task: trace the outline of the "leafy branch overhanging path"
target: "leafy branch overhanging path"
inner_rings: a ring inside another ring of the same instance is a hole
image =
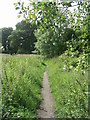
[[[47,71],[47,67],[46,69],[43,76],[42,89],[42,102],[39,109],[37,111],[37,117],[40,118],[56,118],[56,116],[54,112],[54,100],[50,91],[50,87],[48,79]]]

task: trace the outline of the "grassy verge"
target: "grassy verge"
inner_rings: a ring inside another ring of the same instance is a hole
[[[0,54],[0,118],[1,120],[2,112],[2,108],[1,110],[2,106],[1,108],[2,104],[2,93],[1,89],[2,91],[1,79],[1,75],[2,63],[2,56]]]
[[[42,78],[45,67],[43,64],[43,59],[39,56],[35,56],[31,55],[33,56],[4,56],[2,60],[2,101],[3,119],[8,118],[10,118],[9,119],[13,117],[18,118],[35,118],[36,116],[36,110],[39,106],[41,101],[41,86]]]
[[[88,75],[87,71],[83,76],[81,73],[82,72],[76,72],[72,69],[70,72],[66,71],[63,70],[64,63],[65,62],[60,59],[60,61],[58,58],[54,58],[50,60],[47,60],[47,63],[49,67],[48,68],[48,74],[50,82],[50,84],[53,96],[54,96],[55,102],[55,111],[57,115],[58,118],[83,118],[88,117],[88,93],[87,95],[88,91]]]

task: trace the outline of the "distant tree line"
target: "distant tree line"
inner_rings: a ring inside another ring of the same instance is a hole
[[[36,26],[35,25],[31,25],[30,23],[25,21],[21,21],[21,22],[16,24],[16,30],[12,30],[14,29],[11,27],[6,28],[6,27],[0,29],[2,32],[2,41],[0,41],[2,43],[2,47],[0,48],[2,48],[2,52],[5,53],[11,54],[15,53],[16,55],[16,53],[21,54],[28,54],[33,53],[31,52],[35,50],[34,45],[35,47],[35,42],[37,41],[35,35],[34,36],[34,31],[36,28]]]
[[[16,24],[16,28],[14,31],[12,27],[5,28],[7,27],[5,27],[0,29],[2,32],[2,42],[1,40],[2,46],[2,53],[11,54],[25,54],[38,53],[47,54],[47,56],[55,56],[53,55],[58,54],[63,52],[67,49],[65,41],[70,40],[73,33],[74,33],[73,29],[67,28],[66,27],[63,34],[63,38],[59,39],[61,40],[63,40],[59,42],[58,40],[61,36],[58,37],[58,34],[57,34],[53,36],[53,31],[54,32],[53,30],[49,30],[47,29],[45,33],[42,34],[42,30],[41,29],[37,29],[37,26],[34,24],[29,23],[31,22],[26,22],[25,20],[23,21],[22,21]],[[38,41],[37,42],[37,37],[40,40]],[[54,43],[54,39],[58,39],[55,41]],[[47,36],[47,40],[46,42],[46,38]],[[53,37],[53,41],[52,38],[52,36]],[[60,30],[59,28],[58,31]],[[35,52],[36,51],[38,52]]]

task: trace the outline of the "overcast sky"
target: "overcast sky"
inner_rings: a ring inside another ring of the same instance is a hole
[[[18,14],[14,7],[13,3],[14,3],[18,0],[0,0],[0,28],[5,27],[11,27],[15,28],[15,26],[19,21],[20,23],[21,19],[18,19],[17,16]],[[29,0],[21,0],[26,2]]]
[[[19,0],[0,0],[0,28],[5,27],[13,27],[15,30],[15,26],[19,21],[20,23],[21,19],[18,19],[17,16],[18,14],[14,7],[13,3],[14,3]],[[28,0],[21,0],[24,1],[27,5],[28,1]]]

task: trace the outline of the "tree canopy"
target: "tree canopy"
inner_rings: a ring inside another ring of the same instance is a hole
[[[77,1],[76,4],[77,8],[76,10],[74,9],[73,13],[67,8],[72,7],[73,7],[72,2],[63,2],[63,1],[57,4],[55,3],[57,2],[44,2],[40,1],[42,2],[31,2],[26,6],[25,7],[24,2],[19,2],[15,3],[15,8],[20,11],[18,16],[19,18],[22,14],[24,18],[32,24],[36,24],[37,25],[37,29],[34,32],[35,35],[37,39],[37,41],[35,45],[35,48],[42,54],[46,56],[51,57],[58,55],[59,55],[65,52],[66,58],[65,56],[67,66],[72,65],[74,67],[78,69],[78,67],[83,68],[81,69],[87,68],[89,48],[89,42],[90,36],[89,32],[90,27],[89,20],[90,19],[89,2],[82,1],[82,2]],[[70,57],[71,56],[76,56],[77,59],[74,60],[72,64],[68,62],[68,57]],[[84,65],[83,67],[83,58],[85,58]]]
[[[8,38],[10,42],[10,52],[13,53],[31,53],[34,49],[34,45],[35,47],[34,43],[36,42],[36,36],[35,38],[33,31],[34,33],[34,29],[36,29],[35,25],[31,25],[31,24],[25,21],[21,21],[19,24],[18,22],[16,26],[16,30],[14,30],[10,36]]]
[[[66,9],[64,10],[59,7],[55,2],[37,2],[29,3],[31,4],[26,7],[28,8],[24,7],[24,3],[21,3],[19,2],[15,4],[16,9],[20,9],[19,14],[20,15],[24,14],[23,15],[26,19],[28,21],[32,24],[36,24],[37,28],[34,33],[37,39],[37,41],[35,45],[36,50],[40,52],[42,54],[46,56],[53,57],[51,56],[59,55],[65,51],[66,49],[66,44],[65,42],[67,37],[65,37],[69,34],[65,35],[66,29],[68,26],[67,21],[68,17],[67,19],[67,14],[65,12]],[[69,36],[70,39],[72,35],[72,32]]]

